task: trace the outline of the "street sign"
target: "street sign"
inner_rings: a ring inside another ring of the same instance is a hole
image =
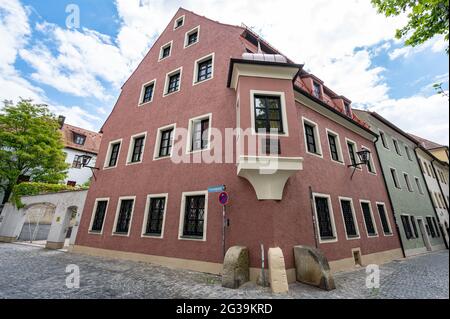
[[[216,186],[208,187],[208,192],[211,193],[220,193],[224,191],[225,191],[225,185],[220,185]]]
[[[226,192],[221,192],[219,195],[219,203],[224,206],[228,203],[229,197],[228,193]]]

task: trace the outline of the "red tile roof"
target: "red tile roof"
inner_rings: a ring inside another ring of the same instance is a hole
[[[61,130],[65,147],[73,149],[87,152],[95,154],[98,154],[102,137],[102,134],[91,131],[81,128],[67,124],[64,124]],[[86,136],[86,139],[84,145],[81,145],[74,143],[74,133]]]

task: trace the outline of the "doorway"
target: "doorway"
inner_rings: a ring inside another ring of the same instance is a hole
[[[427,250],[428,251],[432,251],[430,241],[422,218],[419,218],[417,219],[419,227],[424,243]]]

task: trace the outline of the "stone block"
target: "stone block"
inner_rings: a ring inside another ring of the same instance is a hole
[[[249,281],[250,276],[249,265],[249,252],[247,247],[239,246],[234,246],[229,248],[226,254],[224,259],[222,279],[222,286],[227,288],[236,289],[240,287],[243,284]]]
[[[269,276],[270,284],[273,293],[285,293],[289,291],[285,265],[283,251],[278,247],[274,248],[269,248],[268,253]]]
[[[336,288],[333,277],[330,271],[330,267],[326,258],[318,249],[307,246],[295,246],[294,249],[295,264],[296,270],[296,277],[297,281],[307,284],[315,286],[328,291]]]

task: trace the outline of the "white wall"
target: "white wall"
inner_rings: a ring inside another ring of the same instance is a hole
[[[64,181],[65,184],[69,181],[75,181],[78,185],[82,185],[88,181],[92,175],[92,172],[90,168],[84,167],[80,169],[72,168],[72,164],[75,156],[78,155],[86,155],[93,156],[88,166],[95,166],[96,160],[96,156],[92,154],[68,148],[64,148],[64,150],[67,154],[65,162],[69,164],[70,166],[67,177]]]

